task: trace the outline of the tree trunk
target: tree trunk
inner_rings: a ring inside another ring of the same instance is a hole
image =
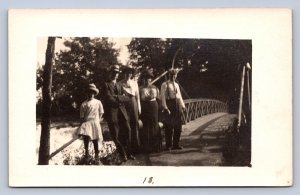
[[[47,48],[46,53],[46,57],[43,75],[42,101],[42,112],[41,133],[40,142],[39,155],[38,164],[41,165],[47,165],[49,164],[50,142],[50,129],[51,119],[50,121],[51,113],[51,98],[52,76],[52,71],[55,46],[55,37],[49,37],[48,40]]]

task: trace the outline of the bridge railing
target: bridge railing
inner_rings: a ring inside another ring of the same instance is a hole
[[[222,101],[209,99],[186,99],[184,101],[186,108],[182,115],[182,120],[184,124],[188,123],[189,122],[205,115],[220,112],[228,112],[228,105]]]

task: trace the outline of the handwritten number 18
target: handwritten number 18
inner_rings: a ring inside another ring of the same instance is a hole
[[[153,177],[148,177],[150,178],[145,177],[145,180],[144,178],[143,184],[146,182],[150,184],[154,184]]]

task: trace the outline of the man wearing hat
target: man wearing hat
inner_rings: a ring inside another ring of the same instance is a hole
[[[177,77],[178,70],[176,69],[170,69],[169,72],[169,80],[165,82],[161,85],[161,91],[162,105],[164,109],[164,111],[168,113],[168,116],[165,123],[165,132],[166,146],[166,150],[177,149],[182,149],[182,145],[181,147],[179,144],[182,128],[182,124],[181,117],[182,109],[185,109],[185,105],[183,101],[178,83],[175,81]]]
[[[124,161],[127,161],[127,159],[136,159],[132,155],[130,149],[129,143],[131,142],[131,129],[129,125],[129,120],[127,112],[125,108],[125,103],[130,100],[126,93],[122,87],[117,81],[120,71],[118,65],[114,65],[109,72],[109,80],[105,83],[103,88],[104,94],[104,99],[106,106],[107,111],[107,115],[106,115],[109,128],[112,138],[116,145],[118,151],[123,158]]]

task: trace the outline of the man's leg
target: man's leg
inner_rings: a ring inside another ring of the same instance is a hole
[[[122,157],[123,157],[125,161],[127,160],[127,156],[124,148],[121,143],[119,139],[119,127],[118,123],[114,122],[112,122],[108,123],[108,124],[111,136],[113,140],[116,145],[117,150]]]
[[[175,99],[171,99],[166,101],[167,105],[171,113],[170,114],[168,118],[168,124],[166,126],[166,133],[165,131],[166,137],[166,147],[167,149],[171,149],[174,144],[175,130],[175,126],[177,122],[176,120],[177,120],[176,116],[177,116],[176,104],[176,100]]]
[[[134,153],[139,153],[140,151],[140,138],[138,126],[138,121],[131,121],[131,138],[132,142],[131,146],[133,154]]]
[[[131,138],[131,129],[128,121],[123,118],[124,119],[120,120],[120,129],[122,129],[122,132],[120,132],[120,141],[124,148],[128,158],[133,160],[136,158],[132,155],[131,146],[132,141]]]
[[[170,150],[172,146],[173,129],[173,127],[169,124],[165,124],[165,134],[166,148],[164,149],[169,150]]]
[[[181,134],[182,130],[182,125],[180,124],[176,124],[174,128],[173,143],[172,149],[182,149],[182,148],[179,144]]]
[[[177,98],[173,106],[173,116],[174,120],[173,122],[174,126],[174,130],[173,141],[172,149],[182,149],[182,148],[179,144],[181,134],[182,130],[182,124],[181,119],[182,109],[179,103],[179,101]]]

